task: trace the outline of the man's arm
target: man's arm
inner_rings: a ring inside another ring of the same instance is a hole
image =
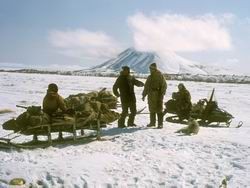
[[[167,83],[165,78],[162,74],[161,90],[161,94],[164,96],[166,92],[167,87]]]
[[[144,89],[142,93],[142,100],[146,99],[145,98],[148,94],[150,82],[150,76],[149,76],[146,81],[144,87]]]
[[[59,107],[64,113],[67,109],[66,104],[65,105],[64,98],[59,95],[58,97],[59,103]]]
[[[144,85],[144,83],[140,81],[135,78],[134,79],[134,85],[138,87],[143,87]]]
[[[113,86],[113,92],[115,96],[119,97],[120,95],[118,91],[119,85],[119,79],[120,81],[119,76]]]

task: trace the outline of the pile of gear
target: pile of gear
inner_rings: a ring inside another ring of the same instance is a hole
[[[14,130],[14,132],[20,132],[26,135],[46,135],[48,131],[46,130],[49,124],[51,128],[51,132],[72,132],[72,125],[74,125],[76,130],[79,129],[90,129],[97,130],[97,122],[98,120],[101,126],[111,123],[119,118],[119,114],[111,109],[116,109],[117,105],[117,98],[110,92],[104,89],[98,92],[80,93],[75,95],[71,95],[64,100],[66,105],[67,110],[64,112],[57,111],[57,112],[50,116],[46,113],[43,112],[40,106],[23,107],[27,110],[15,119],[11,119],[3,124],[3,129],[8,130]]]

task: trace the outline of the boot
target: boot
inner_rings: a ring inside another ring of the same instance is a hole
[[[127,124],[128,127],[136,127],[136,125],[134,123],[135,116],[132,114],[130,114],[129,117]]]
[[[158,123],[158,127],[159,129],[163,128],[163,113],[157,113]]]
[[[150,123],[146,126],[149,127],[154,127],[156,122],[156,113],[150,113]]]
[[[125,118],[121,116],[119,120],[118,121],[118,128],[124,128],[125,126]]]

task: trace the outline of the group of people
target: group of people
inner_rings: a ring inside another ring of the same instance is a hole
[[[126,127],[125,122],[125,117],[129,116],[127,123],[127,127],[136,126],[134,122],[137,110],[136,109],[136,99],[134,90],[134,86],[140,87],[144,87],[142,94],[142,99],[144,102],[146,95],[148,99],[148,104],[150,115],[150,121],[147,127],[156,127],[156,118],[157,116],[158,123],[157,127],[162,129],[163,125],[163,119],[164,115],[163,106],[163,102],[164,96],[166,92],[167,86],[166,80],[161,72],[157,68],[156,63],[152,63],[149,67],[150,73],[145,83],[145,84],[137,79],[130,75],[130,68],[127,66],[122,67],[122,71],[121,71],[119,76],[116,80],[113,86],[113,93],[121,99],[122,111],[121,115],[118,121],[118,127],[122,128]],[[172,97],[175,102],[175,105],[178,117],[182,120],[183,119],[187,119],[190,117],[190,113],[192,105],[191,100],[191,96],[189,92],[181,82],[178,86],[178,92],[174,92]],[[127,112],[130,110],[130,113]]]
[[[125,127],[125,118],[129,115],[127,126],[135,126],[134,121],[136,114],[136,99],[134,90],[134,86],[141,87],[145,86],[142,94],[142,99],[144,102],[146,95],[148,99],[148,103],[150,114],[150,121],[147,127],[154,127],[156,124],[156,115],[158,120],[158,128],[163,128],[163,99],[166,92],[167,86],[166,80],[162,74],[157,68],[156,63],[152,63],[149,67],[150,73],[145,83],[145,84],[137,79],[130,75],[130,68],[127,66],[122,67],[122,71],[121,71],[119,76],[115,82],[113,86],[113,93],[121,99],[122,111],[121,115],[118,121],[118,127],[122,128]],[[127,113],[130,109],[130,114]]]
[[[128,117],[127,126],[132,127],[136,126],[134,122],[137,111],[136,106],[136,98],[134,88],[134,86],[140,87],[144,87],[142,94],[142,100],[144,101],[147,96],[149,110],[150,114],[150,121],[147,127],[156,127],[156,118],[157,120],[157,127],[162,129],[163,125],[163,118],[164,114],[163,109],[163,102],[164,96],[166,92],[167,87],[167,83],[165,78],[162,73],[158,69],[156,63],[152,63],[149,67],[150,73],[146,80],[145,84],[134,77],[130,73],[130,68],[127,66],[123,66],[121,71],[113,86],[113,92],[115,96],[120,97],[121,102],[122,112],[118,121],[118,127],[122,128],[126,127],[125,122],[127,115]],[[46,95],[43,100],[43,111],[51,116],[59,109],[63,112],[67,112],[66,106],[64,100],[58,93],[58,88],[56,84],[52,83],[48,85],[48,87]],[[190,94],[183,84],[181,82],[178,86],[179,92],[173,93],[172,98],[176,100],[177,116],[187,119],[190,115],[191,107],[192,107]]]

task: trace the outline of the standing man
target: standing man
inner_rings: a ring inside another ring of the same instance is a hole
[[[150,122],[147,126],[147,127],[151,127],[155,126],[156,120],[156,115],[157,113],[158,123],[158,128],[162,128],[163,126],[163,99],[167,88],[167,84],[165,79],[161,72],[157,69],[157,67],[156,63],[152,63],[149,67],[150,71],[150,74],[147,79],[144,88],[142,95],[142,99],[145,100],[145,97],[148,96],[148,103],[150,114]]]
[[[129,118],[127,124],[128,128],[130,126],[135,126],[134,121],[136,114],[136,99],[134,91],[134,86],[140,87],[144,87],[144,83],[134,78],[134,77],[130,75],[130,68],[127,66],[123,66],[119,76],[113,86],[113,91],[114,95],[121,98],[122,110],[122,111],[121,115],[118,121],[118,127],[120,128],[124,128],[125,126],[125,119],[128,114],[128,110],[130,110]],[[119,88],[119,93],[118,91]]]

